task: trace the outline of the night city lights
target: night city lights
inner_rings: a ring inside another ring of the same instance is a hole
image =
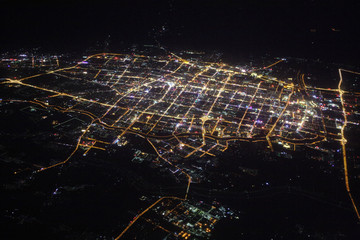
[[[125,1],[121,3],[109,0],[97,3],[79,0],[48,3],[36,1],[22,5],[5,0],[2,13],[9,21],[2,33],[15,37],[1,39],[0,64],[0,134],[1,194],[4,201],[0,209],[5,232],[0,233],[2,239],[162,239],[358,239],[360,218],[360,104],[360,67],[358,63],[358,28],[348,25],[355,22],[355,4],[334,4],[318,0],[289,3],[280,0],[221,3],[217,1]]]

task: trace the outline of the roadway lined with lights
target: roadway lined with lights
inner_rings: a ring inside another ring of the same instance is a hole
[[[224,152],[228,147],[229,141],[246,141],[250,142],[267,141],[271,150],[273,150],[272,141],[277,140],[295,145],[310,145],[326,140],[326,135],[314,132],[304,132],[313,136],[312,138],[288,138],[282,135],[282,130],[278,136],[272,134],[280,121],[286,122],[282,119],[292,102],[292,98],[295,93],[295,84],[274,79],[270,79],[264,76],[255,76],[259,81],[256,85],[238,84],[231,82],[233,75],[247,75],[246,73],[230,69],[226,64],[206,63],[205,68],[194,74],[192,78],[184,84],[175,85],[175,89],[182,88],[169,102],[169,98],[173,94],[171,90],[174,86],[168,83],[168,88],[160,99],[156,102],[140,109],[144,100],[152,100],[144,95],[132,106],[123,107],[119,104],[133,93],[139,93],[141,88],[150,87],[150,91],[158,83],[162,83],[162,79],[151,79],[135,88],[131,88],[123,92],[117,88],[132,66],[140,59],[147,59],[151,57],[140,55],[134,55],[132,60],[119,75],[116,81],[111,84],[110,89],[115,91],[120,97],[113,103],[108,103],[81,97],[76,95],[26,83],[24,81],[41,76],[55,74],[69,70],[84,69],[80,64],[95,58],[105,58],[109,57],[103,65],[104,66],[114,61],[115,57],[128,57],[127,54],[103,53],[90,56],[75,66],[55,70],[16,80],[8,79],[1,84],[14,84],[32,88],[38,90],[53,93],[52,98],[63,96],[68,97],[80,103],[96,104],[100,107],[105,107],[106,111],[99,117],[89,111],[74,108],[75,106],[67,108],[47,104],[39,100],[29,101],[23,101],[64,112],[76,112],[89,116],[92,120],[78,139],[74,151],[63,161],[47,167],[43,167],[35,172],[40,172],[67,163],[78,150],[80,146],[86,148],[85,155],[92,149],[106,150],[105,148],[94,146],[97,142],[105,144],[110,143],[85,136],[93,124],[98,124],[108,129],[121,131],[118,138],[126,134],[134,134],[146,139],[160,158],[180,171],[187,179],[187,185],[184,198],[171,197],[162,197],[138,215],[115,239],[121,238],[132,225],[144,214],[166,198],[178,199],[184,202],[187,198],[192,180],[191,176],[160,153],[153,140],[176,139],[179,145],[194,149],[184,157],[189,157],[197,152],[201,152],[200,157],[207,155],[215,155],[209,152],[221,145]],[[246,98],[251,97],[239,121],[229,118],[225,119],[215,118],[210,115],[217,104],[227,111],[232,101],[240,102],[240,98],[236,98],[237,94],[244,93],[245,90],[240,91],[241,87],[254,88],[254,93],[249,96],[245,94],[238,107],[240,109]],[[343,151],[344,168],[346,188],[355,210],[359,219],[359,214],[351,194],[348,179],[344,132],[347,122],[346,114],[343,101],[343,95],[345,91],[341,90],[342,76],[339,69],[340,79],[337,91],[339,92],[345,121],[341,129],[341,143]],[[158,135],[153,131],[158,129],[164,118],[180,120],[180,124],[191,120],[188,130],[184,132],[177,132],[178,126],[167,135]],[[269,127],[270,118],[265,126],[266,135],[261,136],[253,135],[253,130],[257,128],[256,123],[266,107],[274,110],[281,109],[274,116],[277,120]],[[278,106],[274,107],[269,97],[263,97],[261,93],[257,97],[258,91],[267,91],[267,87],[260,88],[263,82],[277,82],[276,93],[280,84],[284,84],[277,98]],[[196,104],[202,94],[206,94],[213,90],[213,100],[207,111],[202,109],[202,115],[192,114],[188,116],[196,108]],[[163,75],[163,79],[172,77],[176,78],[176,74],[185,67],[191,68],[198,64],[179,57],[175,54],[171,54],[180,63],[177,68]],[[197,96],[190,106],[177,103],[189,86],[193,89],[201,89]],[[255,116],[255,121],[250,124],[242,124],[251,106],[258,98],[263,100],[261,106]],[[223,134],[228,126],[224,125],[220,136],[215,134],[217,127],[224,123],[229,125],[235,123],[238,127],[233,136]],[[113,109],[124,110],[113,122],[109,124],[103,121]],[[187,144],[179,138],[202,137],[202,144],[197,147]],[[192,85],[201,77],[205,77],[205,71],[214,70],[214,74],[208,77],[206,83],[201,86]],[[174,107],[188,107],[183,117],[167,113]],[[304,74],[299,78],[299,86],[300,90],[312,89],[328,91],[336,91],[333,89],[325,89],[306,87],[304,80]],[[151,109],[158,104],[168,102],[169,106],[161,113]],[[145,132],[133,129],[134,125],[139,123],[150,126],[150,130]],[[250,130],[246,134],[250,137],[242,137],[239,129],[243,126],[250,126]],[[206,139],[216,140],[216,144],[206,150],[201,149],[206,145]],[[220,73],[228,74],[225,80],[218,81],[214,78]],[[227,98],[223,94],[230,91],[234,92],[226,104],[221,101]],[[99,68],[92,79],[100,78],[104,68]],[[220,83],[221,87],[216,90],[210,88],[211,82]],[[81,140],[85,138],[94,142],[90,145],[81,144]],[[306,101],[306,109],[303,115],[301,127],[306,120],[306,112],[308,105]],[[285,106],[281,107],[282,99],[284,95],[288,97]],[[152,116],[145,122],[141,122],[140,118],[146,115]],[[160,69],[165,69],[172,60],[165,60],[164,66]],[[131,121],[124,120],[125,116],[131,116],[136,114]],[[323,131],[326,132],[324,118],[321,114]],[[280,60],[264,68],[269,68],[285,60]],[[208,124],[210,129],[206,129],[205,123],[215,121],[214,125]],[[199,128],[200,133],[189,131],[195,127]],[[154,123],[150,122],[153,117],[157,118]],[[115,72],[107,83],[115,76]],[[225,145],[219,143],[225,140]],[[201,121],[200,125],[193,124]],[[140,77],[144,82],[147,80]],[[132,99],[139,99],[138,96]],[[231,88],[240,88],[235,90]]]
[[[341,128],[341,141],[340,141],[342,148],[343,161],[344,171],[345,182],[346,190],[348,194],[352,204],[357,217],[360,222],[360,215],[356,204],[355,203],[351,193],[349,182],[348,173],[347,161],[346,152],[346,146],[347,140],[344,135],[344,131],[348,123],[347,118],[346,109],[345,109],[343,96],[344,92],[341,88],[341,87],[343,80],[342,71],[360,75],[360,73],[342,69],[339,69],[338,72],[339,72],[340,80],[338,85],[338,89],[341,102],[343,115],[344,119],[344,123]]]

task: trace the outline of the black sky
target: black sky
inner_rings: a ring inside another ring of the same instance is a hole
[[[191,48],[209,50],[216,50],[238,54],[251,52],[260,54],[291,55],[318,58],[329,58],[340,61],[347,59],[356,60],[359,52],[360,32],[359,24],[360,20],[358,12],[360,5],[360,1],[330,1],[308,0],[301,1],[279,0],[216,1],[206,0],[185,0],[179,1],[149,0],[145,1],[135,0],[106,0],[98,1],[84,0],[62,1],[58,0],[48,1],[29,1],[25,3],[15,0],[1,1],[0,11],[2,23],[0,44],[3,50],[25,48],[41,46],[46,49],[57,50],[69,50],[86,48],[94,44],[98,41],[104,41],[110,33],[111,39],[111,46],[114,50],[123,43],[153,43],[155,38],[163,44],[172,48]]]

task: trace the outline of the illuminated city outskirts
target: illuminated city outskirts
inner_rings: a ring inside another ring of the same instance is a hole
[[[280,59],[269,65],[261,68],[254,68],[247,66],[233,66],[223,63],[186,60],[172,53],[167,56],[150,56],[131,54],[103,53],[85,57],[74,66],[59,69],[59,60],[55,57],[48,61],[53,70],[22,78],[6,78],[1,81],[1,85],[14,91],[14,97],[0,100],[2,105],[27,104],[30,108],[23,108],[22,111],[41,111],[47,109],[56,112],[71,114],[73,118],[65,121],[53,121],[54,129],[65,131],[71,121],[84,123],[69,155],[62,161],[33,165],[37,168],[23,169],[14,172],[15,175],[31,170],[36,175],[53,168],[66,164],[76,156],[86,157],[90,151],[108,151],[111,146],[126,146],[132,135],[144,139],[157,155],[152,156],[140,150],[135,151],[133,162],[141,162],[151,158],[159,162],[165,161],[174,178],[185,185],[180,195],[146,199],[144,195],[141,200],[147,199],[151,204],[137,213],[124,229],[117,229],[115,239],[130,236],[140,229],[140,222],[150,228],[155,228],[163,234],[182,239],[210,238],[216,222],[227,215],[236,216],[231,210],[227,210],[219,204],[199,204],[187,198],[191,191],[191,184],[204,182],[206,178],[203,169],[190,163],[197,159],[208,158],[211,163],[213,158],[220,155],[237,142],[262,143],[267,151],[272,152],[276,149],[282,149],[281,154],[303,147],[316,151],[330,154],[335,149],[341,148],[343,165],[345,186],[356,215],[360,219],[356,203],[351,193],[347,168],[345,128],[348,124],[359,125],[357,121],[348,120],[358,109],[357,105],[347,104],[346,99],[359,94],[342,90],[342,72],[348,70],[339,70],[340,78],[338,89],[320,88],[305,85],[305,73],[298,72],[295,78],[279,78],[272,75],[272,69],[282,64],[286,64],[287,59]],[[32,68],[36,66],[34,58],[26,60]],[[243,169],[243,171],[256,175],[253,170]]]

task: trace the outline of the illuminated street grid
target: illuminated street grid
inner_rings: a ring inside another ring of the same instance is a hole
[[[27,78],[20,81],[12,80],[11,83],[17,83],[50,93],[51,97],[34,100],[49,106],[53,105],[91,116],[95,123],[120,131],[119,138],[128,133],[136,133],[148,138],[168,151],[159,151],[170,153],[174,151],[182,157],[212,155],[218,150],[225,151],[229,140],[242,140],[259,141],[279,139],[291,143],[311,143],[325,139],[326,128],[319,107],[312,101],[305,100],[300,88],[291,81],[282,81],[223,64],[213,63],[193,63],[174,57],[166,59],[123,55],[107,54],[93,56],[74,67],[55,71],[50,74]],[[167,139],[168,144],[163,141],[159,144],[160,139]]]
[[[304,75],[299,73],[294,80],[280,80],[266,74],[268,68],[283,62],[281,60],[259,71],[217,63],[187,61],[173,54],[166,57],[154,57],[137,55],[109,54],[87,56],[75,66],[51,71],[18,80],[8,79],[2,84],[27,87],[30,97],[19,101],[37,104],[45,108],[52,108],[59,111],[77,113],[88,116],[91,120],[78,139],[76,147],[69,157],[62,162],[39,169],[38,172],[66,163],[80,148],[84,150],[84,157],[90,149],[106,150],[106,145],[123,142],[127,134],[134,134],[146,139],[161,158],[170,164],[173,174],[184,175],[188,182],[187,189],[184,199],[186,199],[192,179],[188,172],[175,163],[174,159],[194,157],[212,156],[227,149],[230,142],[234,141],[267,142],[271,150],[275,142],[286,148],[296,150],[297,144],[324,151],[328,150],[321,147],[321,142],[330,140],[339,142],[343,145],[346,186],[351,199],[347,176],[344,130],[347,121],[343,98],[345,91],[341,90],[341,80],[338,89],[322,89],[305,86]],[[113,139],[106,139],[100,135],[101,129],[115,132],[117,137]],[[121,237],[136,220],[135,218],[117,239]],[[143,213],[162,201],[166,197],[160,199],[147,209]],[[352,200],[356,212],[356,206]]]
[[[172,199],[168,199],[160,204],[154,208],[154,212],[158,213],[159,215],[163,216],[163,219],[177,227],[182,230],[174,234],[176,237],[188,239],[192,235],[208,238],[213,230],[215,225],[218,221],[224,215],[225,209],[221,206],[219,210],[216,206],[205,206],[198,204],[201,206],[196,206],[192,205],[187,202]]]
[[[206,239],[210,238],[212,232],[217,222],[226,215],[233,216],[237,219],[239,218],[232,211],[221,206],[217,206],[216,201],[214,205],[208,205],[201,202],[190,203],[181,199],[171,198],[166,198],[153,207],[151,211],[146,214],[141,216],[141,224],[137,224],[131,232],[128,232],[127,236],[129,239],[134,238],[138,238],[137,234],[145,226],[153,229],[153,232],[160,232],[161,239],[166,237],[166,239],[200,239]],[[143,238],[149,237],[145,235]]]

